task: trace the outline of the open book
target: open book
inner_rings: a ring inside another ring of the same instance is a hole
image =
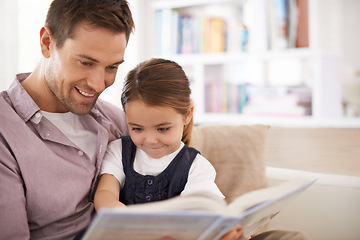
[[[279,213],[281,209],[317,180],[296,179],[278,185],[246,193],[240,196],[227,205],[225,201],[220,202],[200,193],[192,196],[181,196],[158,202],[132,205],[125,208],[109,209],[103,209],[96,216],[85,234],[83,239],[88,240],[97,240],[126,239],[137,240],[150,239],[159,240],[166,236],[172,239],[192,239],[211,240],[220,238],[237,224],[241,225],[245,232],[244,236],[251,236],[275,216]]]

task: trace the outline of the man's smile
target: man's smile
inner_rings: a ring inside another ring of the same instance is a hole
[[[86,97],[93,97],[97,94],[91,94],[83,91],[77,88],[76,88],[80,94]]]

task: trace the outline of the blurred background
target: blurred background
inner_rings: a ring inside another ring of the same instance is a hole
[[[152,57],[162,57],[174,60],[182,65],[192,83],[192,95],[196,105],[196,123],[248,123],[263,122],[274,124],[341,126],[360,126],[360,34],[360,1],[356,0],[201,0],[194,1],[183,0],[129,0],[136,26],[135,33],[131,36],[125,56],[125,63],[120,67],[116,82],[102,94],[102,98],[120,107],[119,98],[122,86],[122,80],[127,72],[139,62]],[[0,90],[5,90],[13,80],[16,73],[33,71],[41,56],[39,41],[39,32],[44,23],[50,0],[2,0],[0,4],[1,44],[1,69]]]

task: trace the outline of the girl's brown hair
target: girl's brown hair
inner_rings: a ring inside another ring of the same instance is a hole
[[[169,60],[157,58],[154,58],[141,63],[129,72],[125,78],[123,90],[121,97],[121,101],[124,111],[126,102],[136,100],[141,100],[145,103],[151,106],[167,106],[172,108],[181,114],[186,115],[192,106],[192,102],[190,96],[191,92],[189,80],[181,66],[174,62]],[[190,145],[191,143],[191,135],[193,124],[193,120],[192,116],[190,122],[184,128],[182,140],[185,144]]]
[[[85,23],[90,24],[90,26],[105,28],[115,33],[120,33],[124,32],[128,41],[131,33],[134,29],[134,24],[131,12],[129,8],[127,0],[54,0],[51,4],[46,17],[45,25],[49,27],[56,41],[56,45],[59,49],[67,38],[71,38],[74,34],[73,30],[78,24]]]

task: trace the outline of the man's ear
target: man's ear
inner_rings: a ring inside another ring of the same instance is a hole
[[[192,102],[185,116],[185,125],[189,124],[192,118],[193,118],[194,109],[194,105]]]
[[[49,27],[47,26],[45,26],[41,28],[40,33],[40,42],[42,55],[46,58],[50,57],[50,50],[51,44],[54,44],[53,41],[52,33]]]

